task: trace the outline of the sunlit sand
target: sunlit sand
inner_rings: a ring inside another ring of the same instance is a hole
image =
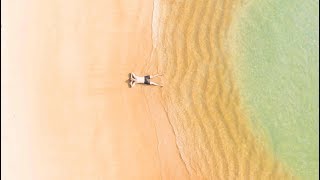
[[[272,45],[278,45],[283,52],[292,47],[300,50],[300,44],[282,45],[278,37],[294,39],[284,31],[278,16],[274,16],[274,24],[262,13],[262,8],[269,7],[270,12],[274,12],[274,6],[268,4],[258,8],[249,5],[254,1],[226,0],[195,0],[191,1],[169,0],[148,0],[66,1],[2,0],[1,52],[2,118],[1,150],[2,179],[53,179],[113,179],[118,180],[165,179],[294,179],[302,177],[316,177],[313,173],[318,165],[312,159],[317,148],[311,133],[305,133],[309,140],[304,152],[298,148],[307,144],[304,139],[296,138],[298,131],[292,131],[290,138],[286,136],[296,122],[306,124],[297,117],[311,118],[306,126],[316,135],[320,131],[311,124],[319,119],[315,114],[318,104],[310,102],[317,96],[316,87],[310,85],[316,79],[314,75],[319,64],[314,61],[306,61],[303,67],[314,68],[306,73],[299,61],[291,61],[295,57],[313,58],[320,54],[312,49],[316,41],[294,38],[298,42],[306,42],[313,55],[300,53],[294,56],[289,53],[279,53]],[[272,68],[273,75],[261,75],[270,70],[265,66],[279,61],[277,57],[284,54],[278,69]],[[284,157],[290,139],[298,146]],[[301,110],[306,116],[289,113],[296,109],[300,110],[301,102],[309,109]],[[280,99],[290,91],[285,89],[294,89],[288,102]],[[249,18],[249,11],[267,22],[260,23],[259,19]],[[275,132],[270,138],[270,129],[281,129],[281,133]],[[292,66],[295,71],[283,68],[283,64]],[[307,93],[300,93],[301,87],[308,87]],[[261,130],[257,124],[261,119],[269,122],[260,124]],[[296,26],[297,22],[290,21],[288,27]],[[251,33],[239,30],[245,26]],[[286,17],[279,8],[279,17]],[[296,85],[293,77],[301,78]],[[270,100],[272,94],[280,97]],[[272,141],[278,140],[276,146],[272,146]],[[263,49],[252,53],[253,48]],[[302,82],[310,86],[300,86]],[[294,157],[301,152],[300,158]],[[272,34],[266,28],[274,30]],[[273,111],[266,111],[262,106]],[[302,133],[307,128],[300,128]],[[310,30],[313,24],[309,22]]]

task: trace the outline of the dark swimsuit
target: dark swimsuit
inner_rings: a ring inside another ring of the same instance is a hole
[[[150,75],[146,75],[148,76],[144,76],[144,84],[146,84],[150,85]]]

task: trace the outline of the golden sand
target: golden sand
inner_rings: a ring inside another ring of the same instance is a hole
[[[1,54],[2,75],[1,82],[4,88],[2,94],[1,142],[3,146],[1,157],[1,178],[10,180],[29,179],[35,180],[106,179],[176,179],[180,178],[187,179],[187,173],[179,154],[172,129],[162,108],[149,110],[147,102],[159,107],[159,100],[155,98],[149,101],[145,97],[143,90],[145,86],[136,86],[130,90],[127,82],[130,72],[144,75],[143,68],[148,61],[152,48],[151,29],[153,2],[148,0],[118,0],[98,1],[76,0],[67,1],[57,0],[31,1],[21,0],[3,1],[2,31]],[[156,118],[151,114],[157,114]]]
[[[0,2],[4,8],[2,19],[2,84],[4,88],[1,95],[5,99],[1,102],[3,106],[1,142],[3,146],[1,164],[3,169],[1,177],[5,179],[176,179],[287,179],[291,177],[273,157],[259,143],[253,135],[243,110],[233,74],[231,59],[224,43],[227,37],[234,10],[241,6],[238,1],[225,0],[209,1],[202,0],[186,1],[156,1],[159,6],[159,14],[153,14],[158,23],[152,24],[153,2],[148,0],[75,1],[47,0],[41,1],[12,0]],[[139,75],[161,73],[165,74],[163,81],[165,88],[138,86],[130,90],[126,82],[129,72],[135,72]],[[152,51],[152,27],[155,32]]]
[[[158,29],[156,36],[152,60],[146,69],[150,72],[159,71],[165,74],[164,82],[165,86],[162,90],[163,105],[175,133],[177,144],[186,167],[192,179],[289,179],[293,178],[280,162],[274,158],[271,152],[267,151],[262,142],[257,139],[251,130],[251,126],[243,108],[235,80],[232,64],[232,57],[226,44],[231,23],[237,9],[241,7],[241,2],[229,0],[219,0],[215,1],[203,0],[195,1],[159,1],[159,8]]]

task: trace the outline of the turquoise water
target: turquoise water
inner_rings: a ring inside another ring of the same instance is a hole
[[[294,0],[253,0],[239,19],[240,50],[239,48],[241,63],[237,65],[240,70],[241,75],[240,81],[241,93],[249,110],[253,124],[263,128],[264,134],[269,141],[269,146],[277,158],[283,162],[291,169],[293,173],[299,177],[309,179],[318,179],[319,155],[319,100],[319,80],[318,76],[319,70],[319,40],[319,1],[309,0],[302,1]]]

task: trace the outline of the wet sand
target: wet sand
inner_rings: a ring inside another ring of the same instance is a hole
[[[153,2],[145,0],[137,1],[128,0],[118,1],[38,1],[14,0],[2,2],[4,9],[2,20],[2,55],[1,59],[2,71],[2,133],[1,138],[2,148],[2,178],[7,179],[179,179],[188,179],[188,173],[182,161],[176,145],[174,132],[160,103],[159,88],[153,87],[139,86],[129,89],[127,81],[130,71],[142,75],[148,72],[144,69],[150,58],[152,50],[151,27]],[[153,99],[147,99],[146,93],[153,95]]]
[[[159,16],[158,24],[159,30],[154,37],[156,46],[150,63],[148,64],[150,71],[158,70],[165,73],[165,86],[162,91],[161,95],[165,109],[176,136],[177,145],[190,175],[196,179],[293,179],[291,172],[275,157],[272,151],[265,146],[265,137],[256,136],[241,97],[235,75],[234,62],[238,60],[234,58],[236,52],[232,51],[231,27],[233,20],[237,15],[238,10],[243,7],[244,1],[219,0],[215,1],[199,0],[195,1],[159,1]]]
[[[233,52],[229,48],[230,28],[238,10],[248,1],[219,0],[215,1],[200,0],[194,1],[155,1],[157,10],[153,11],[153,1],[67,1],[32,1],[15,0],[7,2],[2,31],[2,71],[3,99],[2,143],[3,147],[2,156],[3,177],[7,179],[75,179],[293,179],[292,173],[264,146],[265,139],[255,136],[240,95],[235,75]],[[139,75],[163,73],[162,88],[157,87],[137,86],[130,89],[126,81],[130,72],[134,72]]]

